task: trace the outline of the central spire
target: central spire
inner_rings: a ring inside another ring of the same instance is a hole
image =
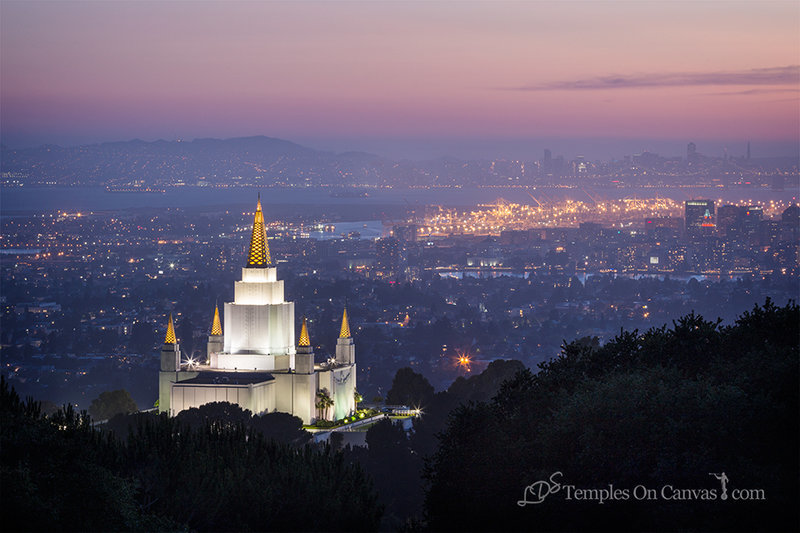
[[[339,338],[350,338],[351,336],[346,307],[343,312],[342,324],[341,327],[340,334]]]
[[[272,266],[272,262],[267,239],[262,208],[260,200],[260,194],[259,192],[257,207],[255,214],[247,264],[247,268],[264,268]]]

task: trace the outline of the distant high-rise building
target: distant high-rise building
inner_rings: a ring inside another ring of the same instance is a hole
[[[781,222],[787,224],[792,224],[796,225],[800,224],[800,207],[796,204],[792,204],[783,211],[781,215]]]
[[[746,159],[749,161],[751,158],[751,148],[750,141],[747,142],[747,146]]]
[[[415,224],[408,224],[406,225],[395,225],[392,230],[392,233],[395,238],[402,242],[417,242],[418,226]]]
[[[659,239],[663,239],[674,238],[680,235],[682,222],[684,222],[679,218],[667,217],[650,217],[645,219],[644,224],[645,232],[648,237]]]
[[[734,205],[722,205],[717,212],[717,228],[720,235],[729,239],[736,239],[741,235],[742,227],[742,219],[745,208]]]
[[[395,273],[399,270],[400,262],[400,245],[398,239],[391,237],[380,238],[376,242],[376,268],[386,275],[391,275]]]
[[[697,159],[697,149],[695,143],[691,142],[687,146],[687,159],[688,163],[695,163]]]
[[[792,204],[783,211],[781,215],[782,240],[787,241],[796,242],[800,237],[800,207],[796,204]]]
[[[545,175],[552,174],[553,171],[552,154],[551,150],[545,148],[544,153],[544,157],[542,163],[542,170]]]
[[[580,155],[576,157],[575,163],[575,176],[579,176],[588,174],[588,164],[586,161],[584,156]]]
[[[715,208],[713,200],[689,200],[685,202],[685,225],[687,237],[698,237],[712,234],[715,227]]]
[[[560,177],[565,175],[565,161],[563,156],[557,156],[553,161],[553,166],[552,172],[554,176],[558,176]]]
[[[759,206],[748,206],[743,208],[742,221],[742,228],[743,234],[748,240],[749,244],[755,244],[758,242],[759,228],[761,222],[763,218],[763,209]]]

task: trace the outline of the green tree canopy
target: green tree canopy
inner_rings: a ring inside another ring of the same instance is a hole
[[[212,415],[201,421],[202,415],[188,424],[164,414],[140,413],[113,419],[114,432],[95,429],[87,415],[75,413],[70,406],[50,417],[44,417],[37,401],[22,402],[3,378],[0,387],[0,464],[1,510],[7,530],[147,531],[197,530],[202,531],[279,531],[303,529],[317,531],[372,531],[378,528],[382,511],[369,478],[359,466],[344,460],[343,454],[330,449],[285,444],[252,427],[246,427],[244,419],[232,424],[214,424]],[[256,422],[279,428],[296,426],[295,417],[273,419],[269,414]],[[213,405],[202,412],[218,411],[226,406]]]
[[[533,523],[542,530],[631,530],[772,531],[795,530],[798,523],[798,375],[800,314],[794,302],[780,308],[768,301],[726,327],[693,314],[675,321],[671,328],[655,328],[644,333],[624,332],[601,347],[581,341],[564,345],[561,356],[541,366],[539,374],[522,371],[504,385],[492,401],[460,406],[452,413],[427,470],[426,514],[429,528],[438,531],[485,530],[524,530]],[[648,501],[622,500],[605,502],[566,500],[564,493],[552,495],[539,505],[517,506],[529,484],[550,478],[555,472],[562,472],[561,483],[589,489],[614,488],[631,490],[638,485],[659,490],[666,485],[678,488],[717,490],[717,500]],[[755,501],[720,501],[720,482],[708,473],[727,473],[729,487],[763,489],[767,499]]]
[[[138,411],[138,407],[128,391],[123,389],[118,390],[102,392],[99,397],[93,400],[89,408],[89,414],[96,420],[107,420],[118,414],[123,414],[132,413]]]
[[[391,388],[387,394],[386,403],[390,405],[424,406],[430,402],[434,394],[434,388],[423,375],[415,372],[409,366],[398,370],[393,380]]]

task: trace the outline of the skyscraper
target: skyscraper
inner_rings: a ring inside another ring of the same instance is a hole
[[[391,237],[384,237],[376,240],[376,268],[384,275],[388,276],[396,274],[399,269],[400,263],[400,245],[398,239]]]
[[[687,161],[690,165],[696,163],[698,155],[697,154],[697,149],[695,143],[691,142],[687,144]]]
[[[685,227],[687,237],[693,238],[712,235],[715,227],[715,208],[713,200],[689,200],[685,202]]]
[[[548,149],[544,149],[544,157],[542,163],[542,170],[545,175],[549,175],[553,173],[552,152]]]

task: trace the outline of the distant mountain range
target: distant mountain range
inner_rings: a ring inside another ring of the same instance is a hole
[[[6,183],[10,175],[29,183],[47,183],[63,185],[158,186],[246,183],[266,185],[308,185],[375,186],[380,184],[386,168],[396,164],[371,154],[352,152],[337,154],[315,150],[284,140],[262,136],[228,139],[196,139],[192,141],[147,141],[136,140],[69,147],[50,145],[21,149],[2,148],[0,166]]]
[[[600,187],[643,184],[659,186],[694,185],[718,186],[723,175],[725,185],[769,186],[773,184],[772,175],[777,174],[786,186],[796,187],[798,179],[798,158],[759,159],[698,157],[696,161],[663,157],[646,151],[621,161],[587,161],[580,157],[571,161],[559,156],[541,161],[492,160],[462,160],[444,157],[426,161],[395,161],[369,153],[357,152],[334,153],[316,150],[285,140],[261,136],[227,139],[196,139],[192,141],[141,141],[112,142],[72,147],[45,145],[36,148],[12,149],[0,146],[0,185],[104,186],[114,190],[162,189],[175,186],[322,186],[346,189],[366,187],[446,187],[560,185]]]

